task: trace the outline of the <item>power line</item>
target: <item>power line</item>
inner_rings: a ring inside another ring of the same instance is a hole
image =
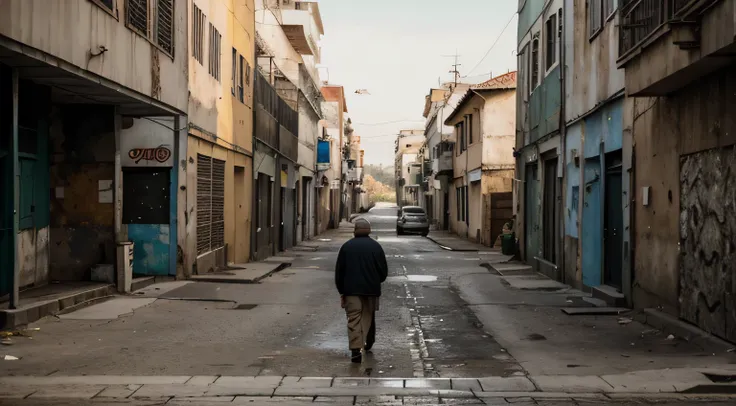
[[[468,73],[468,75],[477,69],[481,64],[488,56],[498,42],[505,31],[511,23],[516,15],[517,15],[516,11],[511,17],[511,18],[504,27],[503,29],[486,53],[481,59]],[[468,77],[467,75],[462,77],[464,78]]]
[[[408,122],[425,122],[425,120],[397,120],[393,121],[378,122],[372,123],[353,123],[354,125],[371,126],[377,126],[382,125],[399,123]]]

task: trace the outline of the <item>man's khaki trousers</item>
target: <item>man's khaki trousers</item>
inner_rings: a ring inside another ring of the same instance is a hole
[[[378,298],[371,296],[345,296],[345,309],[347,317],[349,345],[350,350],[358,350],[363,348],[368,339],[374,340],[374,337],[369,337],[369,333],[374,323],[374,314],[378,306]],[[375,331],[372,331],[373,335],[375,335]]]

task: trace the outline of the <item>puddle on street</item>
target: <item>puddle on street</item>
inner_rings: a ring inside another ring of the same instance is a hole
[[[407,280],[410,282],[432,282],[437,281],[438,277],[437,276],[427,275],[406,275]]]

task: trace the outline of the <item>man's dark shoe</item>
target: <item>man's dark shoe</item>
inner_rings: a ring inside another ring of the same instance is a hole
[[[364,347],[366,351],[371,351],[372,347],[373,347],[374,343],[373,341],[368,341],[367,343],[366,341],[365,347]]]
[[[351,350],[351,361],[354,363],[361,363],[362,361],[362,355],[360,350]]]

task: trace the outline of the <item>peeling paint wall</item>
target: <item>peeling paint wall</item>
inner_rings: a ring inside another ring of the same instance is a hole
[[[17,260],[19,261],[20,275],[20,287],[44,284],[48,281],[49,271],[49,226],[38,230],[34,229],[23,230],[18,234]]]
[[[50,138],[51,162],[51,180],[50,279],[55,280],[88,280],[89,270],[94,265],[103,263],[114,264],[114,213],[111,183],[114,179],[114,162],[115,148],[113,107],[96,105],[69,105],[56,108],[52,114]]]
[[[728,109],[736,103],[736,81],[732,66],[708,76],[701,77],[697,82],[668,97],[635,99],[631,116],[635,151],[635,169],[634,245],[635,249],[633,294],[635,307],[660,307],[668,312],[700,324],[703,328],[712,328],[704,322],[711,316],[695,314],[697,293],[691,294],[694,287],[685,284],[699,280],[697,289],[703,289],[711,308],[715,303],[711,283],[721,283],[710,271],[718,269],[724,273],[728,268],[726,258],[727,246],[713,249],[713,241],[729,236],[725,223],[720,223],[721,237],[714,237],[711,222],[715,219],[733,219],[736,215],[724,201],[710,203],[702,202],[697,224],[685,229],[680,226],[683,210],[692,211],[692,193],[702,186],[691,185],[681,193],[682,181],[690,176],[690,166],[703,158],[687,156],[714,149],[713,154],[721,154],[721,165],[700,166],[703,175],[696,175],[705,181],[708,177],[706,170],[720,170],[726,176],[725,150],[736,144],[736,118]],[[710,262],[707,268],[698,270],[695,275],[681,275],[684,270],[689,272],[696,263]],[[643,206],[644,187],[649,187],[649,205]],[[706,233],[691,242],[690,235],[698,235],[701,229]],[[689,247],[681,246],[685,234]],[[721,306],[729,305],[725,299],[721,297]],[[685,175],[683,165],[689,161]],[[719,192],[710,189],[708,195]],[[688,221],[693,221],[696,217],[688,216]],[[726,185],[711,183],[713,187]]]
[[[736,146],[726,148],[717,148],[681,157],[680,176],[681,195],[680,200],[680,240],[683,254],[680,263],[680,314],[682,318],[698,325],[707,331],[736,342],[736,303],[734,299],[736,292],[734,286],[736,270]]]

